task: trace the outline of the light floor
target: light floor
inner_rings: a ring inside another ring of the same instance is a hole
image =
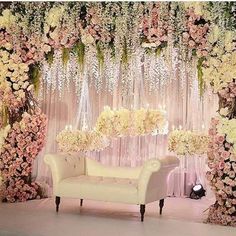
[[[145,235],[149,236],[236,236],[236,228],[211,225],[202,223],[208,214],[203,212],[212,203],[205,198],[200,200],[195,200],[179,198],[168,198],[165,202],[165,206],[163,210],[163,215],[159,217],[158,210],[158,203],[147,204],[144,223],[140,222],[139,206],[89,201],[84,201],[84,206],[80,208],[78,199],[62,199],[59,214],[55,213],[54,199],[48,199],[29,201],[25,203],[16,203],[12,204],[0,203],[0,236],[75,236],[141,236]]]

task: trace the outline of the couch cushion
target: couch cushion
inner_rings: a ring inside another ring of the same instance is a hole
[[[91,176],[82,175],[80,176],[67,178],[61,181],[58,186],[57,192],[57,196],[66,197],[78,198],[96,200],[127,203],[132,203],[136,204],[138,200],[138,193],[137,189],[138,179],[116,178],[109,177]]]

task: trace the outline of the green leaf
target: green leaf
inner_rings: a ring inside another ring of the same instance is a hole
[[[99,41],[97,44],[96,42],[97,57],[99,65],[99,69],[103,69],[102,68],[104,64],[104,54],[102,50]]]
[[[162,47],[157,47],[155,51],[156,55],[156,56],[160,56],[162,51]]]
[[[198,80],[198,84],[200,93],[200,97],[202,97],[203,93],[204,93],[205,85],[203,78],[203,74],[202,69],[203,62],[205,59],[206,58],[202,57],[198,59],[197,68]]]
[[[46,60],[50,66],[51,66],[53,62],[54,50],[53,49],[45,55]]]
[[[35,64],[30,66],[29,75],[30,80],[31,84],[33,84],[36,95],[38,95],[39,90],[40,86],[40,84],[41,72],[39,64]]]
[[[65,67],[67,64],[69,60],[70,56],[70,49],[68,48],[63,48],[62,51],[62,56],[63,66]]]
[[[74,50],[77,57],[77,61],[79,65],[81,74],[84,70],[85,56],[85,45],[80,41],[76,43],[74,47]]]
[[[126,65],[128,64],[128,52],[127,41],[125,37],[124,40],[123,51],[121,59],[123,64]]]

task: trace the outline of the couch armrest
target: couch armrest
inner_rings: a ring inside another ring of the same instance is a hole
[[[138,184],[138,188],[139,202],[140,204],[144,204],[147,203],[147,193],[150,191],[152,191],[153,183],[158,183],[158,177],[157,173],[158,173],[161,167],[161,164],[159,160],[155,159],[151,159],[147,161],[144,164],[139,177]]]
[[[53,187],[55,188],[58,183],[62,180],[66,178],[82,175],[85,173],[84,163],[84,159],[83,157],[79,157],[78,154],[59,153],[57,154],[49,154],[45,155],[44,160],[46,164],[48,164],[51,170],[53,181]]]

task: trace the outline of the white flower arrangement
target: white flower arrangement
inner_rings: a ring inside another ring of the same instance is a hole
[[[156,131],[159,131],[159,134],[166,126],[166,122],[165,111],[161,110],[149,109],[128,110],[129,109],[122,108],[118,110],[113,110],[109,107],[105,107],[103,112],[100,115],[97,120],[95,128],[96,130],[106,136],[111,137],[131,136],[144,135],[150,134]]]
[[[169,151],[173,151],[174,152],[178,155],[201,155],[207,153],[209,139],[208,135],[203,134],[192,131],[186,130],[173,130],[170,134],[168,138],[168,147]]]
[[[208,68],[204,68],[203,71],[203,77],[207,84],[212,85],[214,92],[218,92],[220,90],[225,87],[227,87],[227,84],[236,78],[236,52],[231,52],[233,53],[227,53],[223,55],[222,55],[221,59],[219,58],[211,57],[208,62],[209,66]]]
[[[218,133],[224,136],[226,136],[226,140],[228,143],[232,143],[233,145],[234,154],[236,155],[236,119],[230,119],[219,117],[219,122],[217,126],[217,129]]]
[[[57,136],[57,140],[59,147],[60,150],[64,152],[78,152],[83,151],[81,152],[90,151],[99,151],[109,146],[109,140],[99,133],[95,131],[91,131],[73,130],[62,130]]]
[[[50,9],[45,18],[45,23],[46,21],[47,26],[56,27],[60,25],[60,21],[63,16],[64,10],[65,12],[65,8],[62,4],[61,6],[57,6]]]
[[[16,18],[9,9],[6,9],[2,12],[2,16],[0,16],[0,28],[10,29],[16,22]]]
[[[0,88],[2,92],[1,97],[2,100],[4,104],[8,106],[8,109],[12,110],[14,108],[22,106],[23,102],[26,98],[26,94],[25,93],[30,91],[33,89],[33,85],[28,82],[29,79],[28,74],[29,68],[27,64],[23,63],[19,55],[9,53],[8,51],[0,50],[0,66],[1,70],[0,79]],[[6,78],[11,78],[9,79]]]
[[[211,53],[208,58],[203,69],[203,79],[207,85],[212,86],[214,92],[216,93],[225,87],[227,87],[228,83],[233,81],[236,77],[236,51],[234,51],[235,44],[234,40],[236,36],[235,32],[229,31],[223,31],[221,32],[218,26],[214,26],[209,36],[209,42],[211,45],[216,44],[212,49]]]

